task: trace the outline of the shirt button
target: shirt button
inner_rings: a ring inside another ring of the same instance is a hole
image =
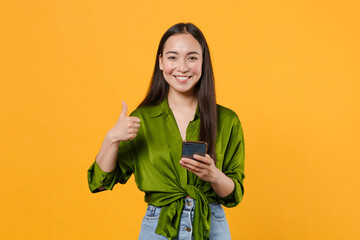
[[[188,126],[191,128],[193,128],[193,125],[191,124]]]
[[[104,173],[103,175],[102,173],[102,177],[105,177]]]
[[[190,229],[192,228],[188,227],[184,229],[189,232],[192,230]]]

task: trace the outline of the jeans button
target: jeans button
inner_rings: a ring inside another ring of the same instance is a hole
[[[185,203],[188,205],[186,206],[191,206],[193,204],[190,202]]]
[[[185,230],[189,232],[191,231],[191,228],[190,227],[186,227]]]

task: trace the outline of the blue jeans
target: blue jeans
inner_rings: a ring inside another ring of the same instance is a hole
[[[230,234],[229,227],[226,219],[224,210],[220,203],[210,203],[209,206],[211,210],[211,221],[210,236],[210,240],[227,240],[231,239]],[[143,219],[139,236],[139,240],[166,240],[169,239],[161,235],[155,233],[161,209],[161,207],[157,207],[150,204],[147,208],[146,213]],[[184,208],[182,212],[178,236],[173,240],[193,240],[192,231],[192,225],[195,206],[195,199],[186,198],[185,201]]]

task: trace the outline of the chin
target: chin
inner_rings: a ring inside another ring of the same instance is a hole
[[[173,91],[176,92],[183,94],[189,95],[190,94],[194,93],[194,88],[173,88]]]

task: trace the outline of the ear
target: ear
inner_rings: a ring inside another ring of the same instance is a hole
[[[163,65],[162,56],[160,53],[159,58],[159,66],[160,70],[163,70]]]

